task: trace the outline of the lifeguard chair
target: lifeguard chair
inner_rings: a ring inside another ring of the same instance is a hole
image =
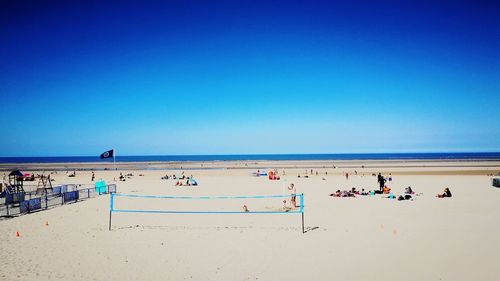
[[[8,189],[10,193],[19,192],[24,192],[23,184],[23,180],[24,174],[19,170],[15,170],[8,174],[9,186],[7,189]]]
[[[9,172],[8,178],[9,184],[6,188],[6,199],[5,203],[8,204],[17,204],[25,200],[25,192],[23,186],[23,179],[24,175],[21,171],[17,170],[15,170],[10,173]]]

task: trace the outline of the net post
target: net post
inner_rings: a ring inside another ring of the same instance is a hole
[[[304,212],[301,213],[302,217],[302,233],[305,234],[304,221]]]
[[[110,193],[110,199],[109,216],[109,225],[108,230],[111,231],[112,216],[113,206],[113,200],[114,194],[112,193]]]
[[[302,231],[303,235],[305,233],[304,220],[304,194],[302,193],[300,197],[300,206],[302,226]]]

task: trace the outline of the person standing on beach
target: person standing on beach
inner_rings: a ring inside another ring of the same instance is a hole
[[[289,192],[290,190],[291,192],[291,201],[290,203],[293,208],[294,208],[298,207],[296,205],[296,189],[293,183],[288,187]]]
[[[345,175],[346,179],[347,181],[349,177],[349,173],[347,171]]]
[[[95,175],[93,171],[92,172],[92,177],[91,181],[93,182],[95,178]]]
[[[380,192],[381,191],[383,191],[385,184],[386,181],[384,177],[382,176],[380,176],[379,183]]]

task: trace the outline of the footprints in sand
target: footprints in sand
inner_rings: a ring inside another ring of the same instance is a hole
[[[119,227],[115,228],[118,230],[133,229],[139,229],[140,231],[149,230],[175,231],[196,231],[205,230],[228,231],[241,231],[239,232],[248,231],[260,231],[264,230],[269,231],[294,231],[292,232],[302,231],[301,227],[277,226],[278,227],[268,226],[230,226],[163,226],[141,225],[132,225],[134,226]],[[306,232],[311,231],[319,229],[316,225],[312,227],[305,227]],[[324,231],[328,230],[325,228],[321,228]]]
[[[393,227],[391,232],[393,236],[397,236],[398,235],[398,231],[397,228]],[[384,224],[380,224],[380,227],[379,227],[381,231],[384,231],[385,227]]]

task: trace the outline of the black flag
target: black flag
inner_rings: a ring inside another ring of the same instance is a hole
[[[103,153],[100,155],[100,159],[104,159],[113,157],[114,155],[114,151],[113,149],[108,151],[107,151]]]

